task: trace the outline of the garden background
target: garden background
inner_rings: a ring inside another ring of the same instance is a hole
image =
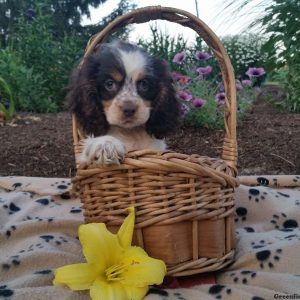
[[[105,1],[98,0],[84,1],[56,1],[52,0],[20,1],[0,1],[0,121],[2,125],[0,129],[0,175],[67,177],[74,175],[75,171],[70,116],[65,110],[64,101],[68,80],[72,70],[78,63],[83,54],[88,39],[116,17],[136,7],[135,1],[121,0],[116,8],[98,23],[83,26],[82,17],[89,17],[92,8],[100,8]],[[300,3],[296,0],[281,1],[277,0],[260,0],[260,7],[262,14],[251,22],[240,34],[232,36],[226,35],[220,37],[231,59],[236,75],[236,85],[238,93],[238,143],[239,153],[238,166],[240,174],[291,174],[300,173],[300,32]],[[188,42],[184,35],[160,29],[160,22],[151,25],[151,36],[134,41],[152,54],[160,57],[168,62],[173,72],[175,85],[182,103],[182,125],[168,139],[168,144],[172,150],[188,153],[197,153],[211,157],[218,156],[222,147],[223,127],[222,115],[224,95],[220,74],[216,61],[203,41],[198,38]],[[234,23],[234,15],[239,16],[244,13],[250,14],[248,6],[252,1],[234,1],[224,0],[223,15],[224,22]],[[130,27],[115,33],[111,38],[127,39],[132,29]]]

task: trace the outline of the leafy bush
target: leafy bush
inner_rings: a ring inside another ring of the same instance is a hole
[[[9,86],[5,80],[1,77],[0,78],[0,112],[3,112],[6,121],[10,121],[13,117],[15,113],[14,99],[13,98],[11,90]]]
[[[89,9],[89,3],[79,3],[67,4],[68,1],[61,1],[52,4],[52,0],[40,0],[20,5],[20,12],[14,14],[14,25],[10,26],[10,30],[5,35],[5,42],[6,48],[0,52],[0,71],[2,75],[12,88],[12,91],[16,100],[16,109],[37,112],[55,112],[64,109],[65,87],[67,86],[72,69],[82,56],[87,42],[93,32],[95,33],[105,26],[111,19],[123,14],[134,6],[126,0],[120,0],[118,7],[98,24],[86,26],[80,26],[80,15],[84,13],[88,15]],[[91,1],[91,5],[97,6],[105,0]],[[127,29],[117,33],[126,36],[129,30]],[[31,8],[23,10],[27,4]]]
[[[175,37],[170,36],[170,34],[166,32],[162,32],[155,24],[154,26],[150,26],[151,34],[150,38],[146,40],[140,38],[137,43],[140,47],[144,48],[147,52],[154,56],[164,60],[168,62],[172,69],[178,69],[178,65],[172,62],[174,56],[183,49],[187,49],[187,42],[182,35],[178,35],[175,39]]]
[[[296,112],[300,113],[300,54],[297,54],[291,62],[288,69],[288,73],[286,82],[285,82],[288,92],[287,104],[290,110]]]
[[[266,39],[261,49],[267,54],[268,58],[265,65],[269,73],[278,69],[280,74],[282,68],[287,71],[286,78],[281,78],[285,80],[278,83],[285,85],[289,95],[287,99],[286,106],[290,110],[296,112],[300,112],[300,101],[299,80],[300,48],[299,44],[300,36],[299,24],[300,16],[300,4],[299,0],[261,0],[258,7],[260,12],[247,28],[248,29],[256,30],[266,37]],[[229,12],[232,20],[232,15],[236,15],[237,17],[251,7],[251,1],[245,0],[225,0],[223,13]]]
[[[201,38],[197,37],[193,43],[189,46],[183,36],[171,37],[168,33],[164,33],[155,26],[151,27],[152,35],[148,41],[140,39],[138,44],[151,54],[167,61],[173,71],[173,75],[178,96],[182,103],[182,114],[184,118],[184,122],[185,126],[219,128],[224,126],[223,115],[223,107],[225,94],[223,93],[220,70],[217,60],[213,58],[212,54]],[[258,42],[254,45],[250,45],[253,41],[249,38],[228,37],[226,41],[230,51],[229,55],[234,58],[233,63],[238,71],[237,76],[241,81],[237,79],[236,84],[238,91],[238,120],[241,121],[247,110],[251,107],[255,97],[255,92],[253,87],[264,73],[264,69],[257,77],[250,74],[250,80],[241,80],[249,77],[246,72],[250,66],[258,66],[263,60],[259,55],[260,50]],[[246,66],[242,63],[250,63]]]
[[[266,54],[262,52],[262,47],[264,39],[258,37],[250,34],[246,35],[241,35],[227,36],[221,39],[224,46],[231,60],[235,73],[243,78],[247,77],[245,73],[249,67],[265,66],[267,59]]]
[[[23,67],[19,71],[25,75],[25,81],[31,77],[32,81],[30,87],[35,90],[34,85],[39,85],[38,89],[42,90],[44,94],[40,104],[34,97],[29,102],[26,96],[19,99],[18,108],[23,110],[25,107],[30,110],[42,112],[62,110],[65,93],[64,88],[67,84],[70,73],[76,61],[81,57],[83,50],[80,40],[71,34],[61,39],[56,38],[54,34],[50,31],[51,25],[49,16],[42,16],[39,9],[36,18],[29,21],[24,17],[20,18],[16,27],[15,34],[11,40],[9,49],[15,54],[22,63]]]
[[[180,64],[181,68],[186,70],[185,75],[178,72],[173,72],[173,76],[176,83],[177,97],[181,101],[182,109],[182,114],[184,118],[184,124],[187,126],[198,127],[219,128],[224,126],[224,112],[225,94],[223,85],[218,76],[213,77],[210,63],[215,60],[210,54],[199,50],[194,57],[187,59],[184,52],[180,52],[175,55],[173,62]],[[236,87],[238,92],[237,97],[238,108],[237,111],[238,121],[242,121],[242,119],[251,106],[255,98],[255,91],[253,87],[255,80],[265,74],[263,68],[249,68],[247,72],[250,79],[246,80],[236,80]]]
[[[15,104],[15,109],[23,111],[50,112],[54,112],[58,109],[55,103],[50,100],[47,95],[47,91],[44,87],[44,82],[39,74],[34,72],[33,68],[29,68],[24,65],[18,55],[12,49],[7,49],[3,50],[0,50],[0,73],[7,83],[10,88]]]

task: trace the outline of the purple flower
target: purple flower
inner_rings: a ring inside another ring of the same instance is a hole
[[[179,84],[183,85],[188,84],[191,80],[191,78],[185,75],[181,75],[178,81],[179,83]]]
[[[200,76],[204,76],[208,75],[212,72],[212,68],[211,66],[208,66],[204,67],[200,67],[195,70],[199,73]]]
[[[215,98],[216,101],[218,105],[223,105],[225,102],[226,94],[223,92],[219,93],[218,93]]]
[[[218,88],[220,92],[224,92],[225,90],[224,85],[221,81],[218,85]]]
[[[246,73],[246,76],[247,74],[250,78],[253,77],[259,77],[265,74],[266,73],[264,69],[265,68],[259,67],[261,68],[252,67],[254,68],[249,68]]]
[[[183,51],[184,52],[180,52],[175,55],[173,59],[173,62],[180,65],[182,64],[186,57],[186,53]]]
[[[241,80],[236,79],[236,90],[239,91],[243,90],[243,87],[241,82],[239,81]]]
[[[183,103],[181,103],[180,109],[180,113],[182,117],[183,117],[191,110],[189,106]]]
[[[177,95],[181,100],[188,101],[192,100],[193,96],[190,92],[181,90],[177,92]]]
[[[172,73],[172,78],[177,81],[182,77],[180,76],[184,76],[182,74],[176,71],[172,71],[171,75]]]
[[[209,53],[200,51],[197,51],[195,55],[195,58],[200,61],[204,61],[207,60],[212,57]]]
[[[251,87],[252,85],[252,81],[250,80],[242,80],[242,85],[245,87]]]
[[[25,17],[28,18],[29,21],[33,21],[35,18],[36,13],[35,12],[32,8],[29,8],[24,14]]]
[[[199,108],[203,107],[206,103],[207,101],[203,99],[199,98],[195,98],[194,100],[193,98],[192,104],[194,108]]]

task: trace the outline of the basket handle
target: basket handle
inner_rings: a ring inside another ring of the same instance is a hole
[[[131,24],[138,23],[144,23],[153,20],[158,20],[158,19],[170,21],[192,29],[204,40],[211,49],[218,61],[222,74],[226,97],[224,107],[224,114],[225,134],[223,144],[223,148],[222,157],[225,162],[236,171],[237,155],[236,126],[236,91],[234,71],[229,58],[222,43],[212,30],[201,20],[192,14],[182,10],[168,7],[154,6],[148,6],[150,7],[139,8],[117,18],[113,21],[105,28],[100,32],[93,36],[88,43],[85,54],[85,56],[89,55],[95,48],[98,44],[104,42],[110,33],[121,27]]]

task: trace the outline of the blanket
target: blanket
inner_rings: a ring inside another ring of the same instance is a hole
[[[215,281],[203,280],[201,285],[194,275],[193,280],[185,279],[189,284],[182,284],[184,279],[179,279],[175,288],[151,288],[144,300],[222,299],[250,299],[254,300],[265,299],[300,299],[300,176],[262,176],[258,177],[240,177],[241,185],[235,191],[236,205],[236,214],[235,218],[237,242],[235,261],[226,269],[213,273]],[[67,288],[52,286],[53,270],[64,265],[84,261],[77,233],[78,226],[83,223],[83,214],[79,199],[70,196],[71,183],[69,179],[56,178],[0,177],[0,299],[24,300],[71,299],[89,299],[88,292],[73,292]],[[210,279],[212,274],[207,274]]]

